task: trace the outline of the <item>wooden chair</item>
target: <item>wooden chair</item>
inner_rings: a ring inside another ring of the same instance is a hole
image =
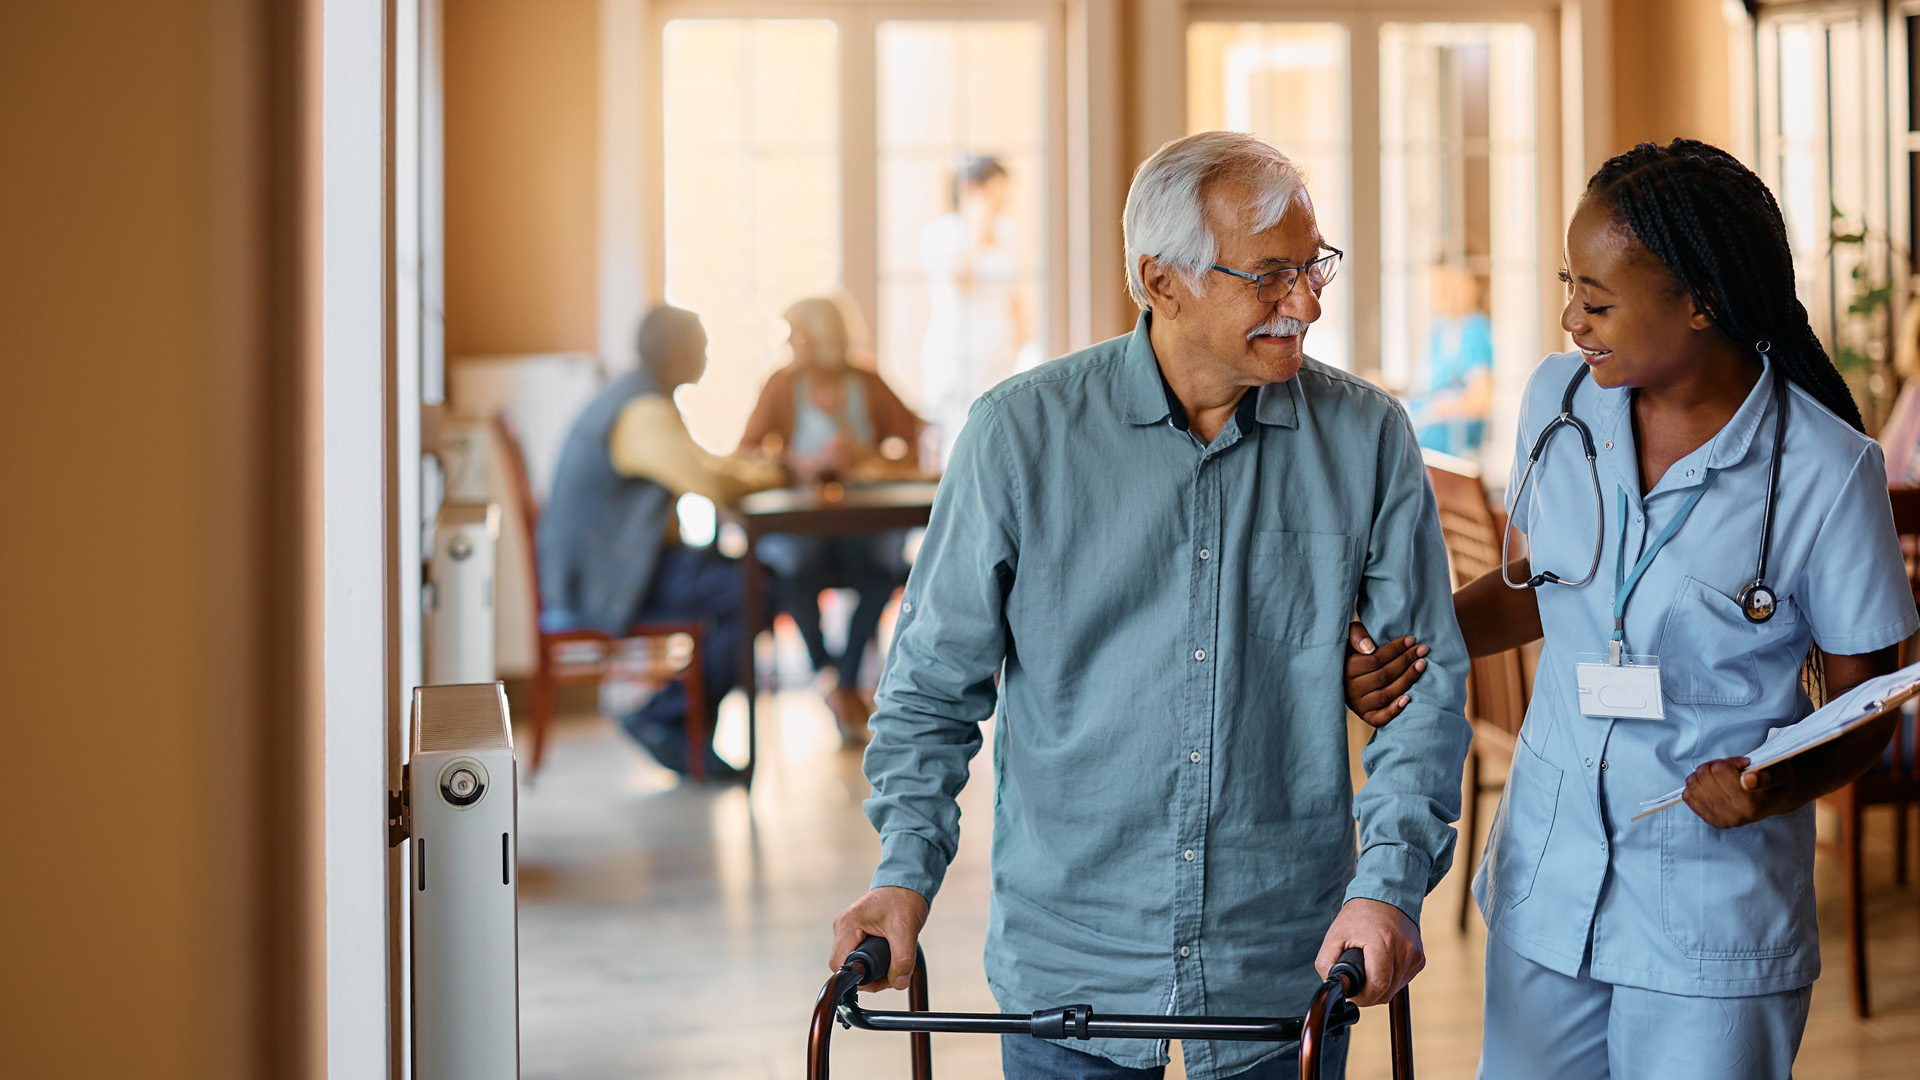
[[[689,775],[696,780],[705,779],[706,694],[701,665],[704,628],[697,622],[635,624],[618,636],[584,628],[551,633],[541,629],[542,601],[536,544],[538,510],[520,443],[505,416],[495,416],[492,426],[507,466],[507,480],[524,524],[535,637],[535,669],[531,691],[532,726],[529,781],[542,763],[559,685],[599,683],[615,671],[649,682],[679,681],[685,685],[687,704],[686,729],[689,746]]]
[[[1521,649],[1515,649],[1470,661],[1467,711],[1473,730],[1468,766],[1464,827],[1467,880],[1457,918],[1464,933],[1472,905],[1471,880],[1480,835],[1482,795],[1502,791],[1526,711],[1528,692]],[[1489,503],[1476,468],[1461,459],[1428,453],[1427,474],[1434,491],[1455,589],[1500,566],[1502,520]],[[1498,779],[1490,779],[1485,763],[1490,758],[1499,761]]]
[[[1912,712],[1904,715],[1891,746],[1874,768],[1852,783],[1820,799],[1837,812],[1841,827],[1837,840],[1817,842],[1819,852],[1839,858],[1846,881],[1846,904],[1851,997],[1855,1016],[1862,1018],[1870,1016],[1861,835],[1864,809],[1874,805],[1892,805],[1895,809],[1895,881],[1904,887],[1907,877],[1908,814],[1910,805],[1920,801],[1920,731]],[[1916,599],[1920,603],[1920,487],[1897,487],[1889,490],[1896,530],[1899,534],[1909,580]],[[1916,640],[1910,639],[1900,646],[1900,663],[1913,663]]]

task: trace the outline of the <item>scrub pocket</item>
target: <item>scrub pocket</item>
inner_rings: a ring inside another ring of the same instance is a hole
[[[1343,642],[1354,607],[1357,593],[1355,575],[1359,559],[1358,540],[1343,534],[1280,532],[1254,532],[1248,572],[1249,631],[1252,636],[1300,647],[1319,647]]]
[[[1799,618],[1793,603],[1783,598],[1773,619],[1760,625],[1748,621],[1737,601],[1698,579],[1687,577],[1664,623],[1660,647],[1664,693],[1675,704],[1745,706],[1758,700],[1760,689],[1757,659],[1775,640],[1793,633]]]
[[[1661,900],[1663,931],[1691,959],[1753,959],[1786,956],[1812,943],[1818,934],[1811,921],[1808,871],[1812,861],[1814,818],[1813,806],[1732,829],[1715,829],[1684,804],[1661,813]]]
[[[1492,886],[1481,899],[1484,913],[1515,906],[1527,898],[1538,875],[1554,825],[1563,773],[1533,750],[1524,737],[1518,740],[1506,788],[1494,821],[1485,858],[1484,880]]]

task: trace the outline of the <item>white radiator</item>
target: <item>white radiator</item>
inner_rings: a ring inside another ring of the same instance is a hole
[[[443,504],[437,516],[430,567],[425,639],[425,681],[430,685],[489,683],[496,678],[496,572],[501,513],[498,503],[452,500]]]
[[[405,783],[411,840],[412,985],[414,1077],[418,1080],[514,1080],[518,1075],[516,867],[516,776],[507,703],[502,685],[495,683],[422,686],[414,690],[411,755]]]

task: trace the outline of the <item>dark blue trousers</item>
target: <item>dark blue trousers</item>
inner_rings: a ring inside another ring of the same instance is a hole
[[[1161,1080],[1165,1072],[1164,1066],[1140,1069],[1120,1065],[1061,1043],[1045,1041],[1026,1035],[1003,1035],[1002,1040],[1003,1074],[1007,1080]],[[1298,1043],[1282,1045],[1277,1053],[1234,1075],[1234,1080],[1296,1080],[1299,1075]],[[1322,1080],[1343,1080],[1350,1033],[1329,1040],[1322,1057]]]

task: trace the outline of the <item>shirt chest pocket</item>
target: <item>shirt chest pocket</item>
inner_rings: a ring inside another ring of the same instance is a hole
[[[1248,573],[1249,633],[1254,637],[1300,647],[1318,647],[1341,643],[1354,608],[1359,546],[1356,538],[1342,534],[1284,532],[1257,532],[1253,534]]]
[[[1738,601],[1696,578],[1686,578],[1667,616],[1660,639],[1661,673],[1666,695],[1676,703],[1704,705],[1745,706],[1757,700],[1761,687],[1758,659],[1782,639],[1795,633],[1799,617],[1791,601],[1783,598],[1771,620],[1758,624],[1748,621]]]

